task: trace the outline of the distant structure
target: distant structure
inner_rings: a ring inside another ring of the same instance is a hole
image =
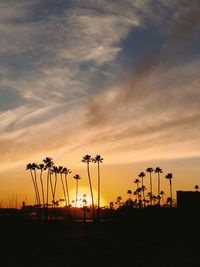
[[[177,191],[177,208],[194,209],[200,209],[200,192],[196,191]]]

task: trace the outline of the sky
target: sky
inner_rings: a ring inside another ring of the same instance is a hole
[[[162,184],[167,197],[169,193],[168,183],[164,177],[169,171],[173,172],[174,196],[176,190],[193,190],[195,184],[199,184],[200,160],[200,78],[199,74],[200,64],[200,2],[196,0],[83,0],[0,0],[0,158],[1,162],[0,175],[0,196],[5,202],[15,195],[22,201],[25,197],[33,200],[33,190],[29,173],[24,170],[28,162],[40,162],[47,156],[52,157],[56,165],[64,165],[71,169],[73,174],[80,173],[82,186],[88,187],[85,165],[81,161],[83,155],[88,154],[92,155],[101,154],[104,159],[102,166],[102,196],[106,202],[112,201],[119,195],[127,197],[126,191],[135,187],[133,181],[139,172],[147,168],[160,166],[163,170]],[[93,186],[96,191],[96,166],[91,166]],[[75,184],[71,176],[70,185],[73,192]],[[155,189],[157,180],[155,175],[154,182]]]

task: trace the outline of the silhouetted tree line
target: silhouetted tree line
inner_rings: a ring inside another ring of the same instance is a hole
[[[163,172],[161,168],[157,166],[154,170],[152,167],[150,167],[146,169],[146,173],[142,171],[138,174],[138,178],[134,179],[134,183],[136,184],[136,189],[132,191],[133,190],[128,189],[127,193],[129,196],[128,200],[124,203],[122,200],[121,196],[118,196],[116,201],[115,203],[117,206],[119,208],[123,206],[142,208],[144,208],[148,206],[155,206],[160,207],[161,205],[161,200],[164,207],[164,194],[165,194],[163,190],[161,190],[161,175]],[[169,173],[164,177],[169,180],[170,194],[170,196],[168,197],[166,202],[169,203],[169,206],[172,207],[173,200],[172,195],[173,194],[172,189],[172,180],[173,176],[172,173]],[[154,193],[153,189],[153,185],[152,176],[153,173],[157,174],[157,183],[158,187],[157,189],[157,193]],[[146,195],[145,192],[147,189],[144,182],[144,177],[145,179],[146,174],[149,174],[149,178],[150,190]],[[112,202],[111,202],[109,207],[113,208],[114,203]],[[135,197],[133,201],[132,196],[136,196]]]
[[[44,211],[44,215],[48,220],[49,214],[49,207],[51,207],[51,217],[56,217],[55,209],[61,201],[65,203],[66,214],[70,219],[71,213],[70,209],[71,205],[70,199],[69,192],[68,179],[68,175],[72,172],[69,168],[61,166],[55,166],[52,158],[46,157],[40,164],[34,163],[28,163],[25,169],[30,171],[30,172],[35,194],[35,207],[36,207]],[[100,165],[103,161],[103,158],[99,155],[94,156],[96,157],[91,157],[91,155],[84,155],[82,161],[84,163],[86,163],[88,180],[89,184],[92,202],[92,215],[93,221],[95,218],[95,212],[93,191],[90,170],[90,163],[97,163],[98,190],[97,218],[99,219],[100,215]],[[56,192],[58,180],[60,180],[62,187],[64,199],[56,200]],[[76,215],[77,204],[78,196],[78,183],[81,178],[79,174],[75,174],[73,177],[76,181],[76,186],[75,209],[75,217]],[[83,196],[83,200],[84,220],[86,215],[87,207],[86,195]],[[46,173],[46,175],[43,174]]]

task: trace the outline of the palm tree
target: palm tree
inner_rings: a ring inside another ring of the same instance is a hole
[[[167,198],[167,203],[170,203],[170,207],[172,207],[173,199],[170,197]]]
[[[80,175],[77,174],[72,177],[76,180],[76,192],[75,205],[75,218],[76,216],[76,211],[77,205],[78,191],[78,182],[81,178]]]
[[[144,192],[145,188],[143,180],[145,176],[146,176],[144,172],[140,172],[138,176],[141,178],[142,182],[142,188],[141,186],[143,196],[144,206],[145,207],[146,206],[145,201],[145,197]]]
[[[65,177],[65,182],[66,190],[68,205],[68,209],[69,215],[70,217],[70,201],[69,194],[68,179],[68,173],[69,175],[72,171],[69,169],[65,167],[64,167],[62,171],[64,173]]]
[[[152,175],[151,175],[153,171],[154,173],[154,169],[150,167],[146,169],[146,173],[147,171],[150,175],[150,190],[151,196],[153,191],[151,190],[153,190],[152,187]],[[150,203],[152,206],[152,198],[150,198]]]
[[[136,178],[134,181],[134,182],[137,186],[138,189],[139,187],[139,183],[140,183],[139,179]]]
[[[132,202],[133,204],[132,195],[132,190],[128,190],[127,193],[129,196],[129,198],[126,202],[127,205],[130,206],[131,206]]]
[[[26,170],[29,170],[30,172],[33,184],[35,193],[36,204],[38,204],[38,197],[37,192],[36,185],[33,173],[32,163],[28,163],[26,166]]]
[[[153,193],[151,197],[154,203],[154,207],[156,203],[156,200],[159,198],[155,195]]]
[[[94,217],[94,200],[92,187],[91,180],[89,165],[92,159],[91,160],[91,155],[90,155],[86,154],[88,155],[83,156],[82,162],[86,163],[87,165],[87,169],[88,177],[90,188],[92,203],[92,212],[93,222],[95,218]]]
[[[170,207],[172,207],[172,201],[173,203],[172,194],[172,181],[171,181],[173,177],[172,173],[169,173],[164,177],[169,180],[170,186],[170,195],[171,201],[167,201],[170,202]]]
[[[37,203],[39,207],[40,205],[41,201],[40,203],[40,197],[37,181],[37,175],[36,170],[39,168],[37,164],[36,163],[32,163],[32,169],[34,172],[34,177],[36,190],[37,198]]]
[[[118,196],[116,202],[114,203],[118,205],[118,209],[122,206],[123,202],[122,201],[122,197],[120,196]]]
[[[152,202],[153,198],[152,199],[153,194],[150,192],[148,192],[147,194],[147,198],[148,197],[150,201],[150,205],[152,206]]]
[[[164,191],[161,191],[160,194],[162,198],[163,205],[164,207],[164,193],[165,195]]]
[[[160,167],[156,167],[154,171],[154,172],[158,174],[158,197],[160,196],[160,173],[163,173],[162,169]],[[158,198],[158,205],[159,207],[160,205],[160,198]]]
[[[39,166],[38,166],[40,170],[40,180],[42,193],[43,207],[45,206],[45,200],[44,193],[44,189],[42,177],[43,172],[45,169],[45,168],[44,164],[39,164]]]
[[[140,183],[139,179],[136,178],[134,181],[134,182],[137,186],[137,188],[135,192],[134,193],[136,196],[137,194],[138,206],[140,202],[140,192],[142,191],[138,190],[139,188],[139,183]]]
[[[65,171],[66,168],[65,168],[61,166],[59,166],[59,170],[61,182],[63,191],[65,204],[66,210],[67,211],[68,211],[67,208],[68,204],[67,206],[67,199],[66,192],[63,180],[63,176],[62,175]]]
[[[49,198],[48,200],[49,194],[49,184],[51,173],[52,172],[51,169],[54,164],[53,159],[49,157],[46,157],[43,161],[45,165],[45,168],[48,169],[47,178],[47,182],[46,197],[46,205],[48,210],[48,206],[49,204],[48,202]]]
[[[92,157],[92,162],[97,163],[98,169],[98,209],[97,216],[99,220],[100,212],[100,163],[104,162],[103,161],[103,159],[100,155],[96,155],[93,159]]]
[[[53,174],[54,172],[54,179],[55,177],[54,181],[54,185],[52,184],[51,184],[53,191],[52,189],[53,204],[54,204],[56,193],[57,180],[58,180],[57,176],[60,172],[60,171],[59,167],[53,166],[52,171]]]

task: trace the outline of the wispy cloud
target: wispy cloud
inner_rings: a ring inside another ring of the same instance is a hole
[[[199,76],[198,71],[200,62],[197,54],[190,51],[190,46],[195,46],[199,24],[198,14],[199,8],[198,1],[191,1],[189,6],[185,1],[150,1],[111,1],[107,0],[93,1],[63,1],[49,5],[45,1],[24,1],[1,3],[0,20],[0,68],[1,72],[0,79],[0,142],[3,152],[0,157],[2,162],[20,162],[42,155],[52,153],[58,157],[70,152],[74,157],[87,150],[102,152],[112,161],[114,150],[115,158],[123,152],[124,156],[123,160],[141,160],[145,158],[193,156],[197,154],[199,123]],[[133,58],[133,66],[126,66],[127,50],[135,50],[136,38],[140,39],[144,49],[138,52],[137,59]],[[147,44],[143,44],[143,37],[152,26],[159,38]],[[172,147],[176,145],[179,150],[175,156],[171,154],[169,143]]]

